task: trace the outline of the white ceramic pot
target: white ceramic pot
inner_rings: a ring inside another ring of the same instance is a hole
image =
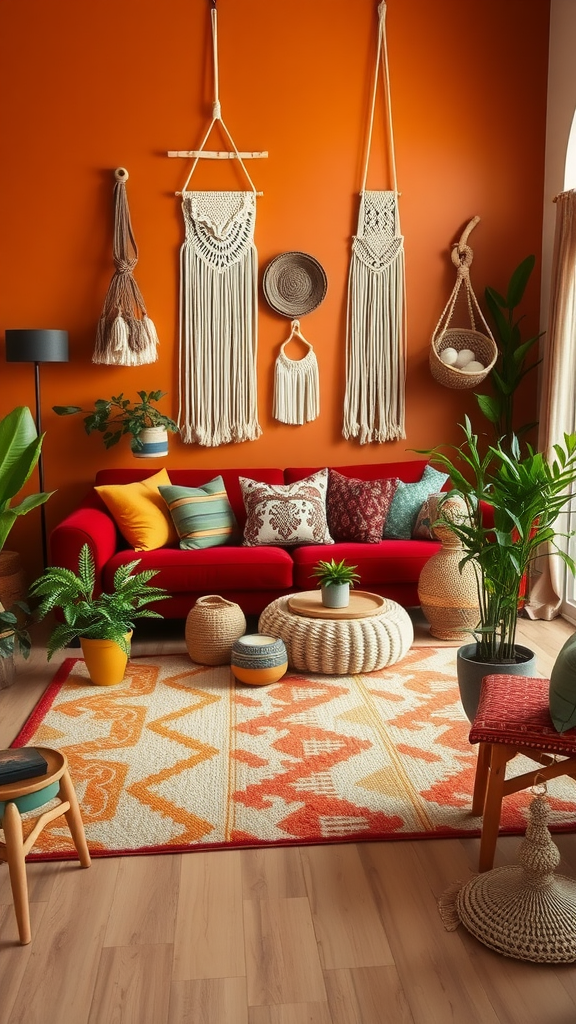
[[[347,583],[325,586],[321,587],[322,604],[326,607],[331,608],[341,608],[349,606],[350,596],[350,585]]]

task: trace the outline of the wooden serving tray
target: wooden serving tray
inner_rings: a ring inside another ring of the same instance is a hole
[[[303,592],[288,598],[288,609],[295,614],[314,618],[333,619],[357,619],[371,616],[379,612],[385,603],[385,599],[379,595],[361,591],[352,591],[350,595],[350,603],[346,608],[326,608],[322,603],[320,590]]]

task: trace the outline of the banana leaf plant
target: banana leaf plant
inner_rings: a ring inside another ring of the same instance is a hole
[[[42,492],[26,496],[16,504],[12,503],[29,479],[38,461],[44,435],[38,436],[34,420],[28,407],[17,407],[0,421],[0,551],[3,549],[10,531],[18,516],[26,514],[46,502],[53,492]]]
[[[492,287],[485,288],[485,300],[494,325],[494,334],[498,349],[497,361],[489,376],[492,389],[492,395],[480,394],[475,395],[481,411],[494,427],[495,436],[502,439],[508,450],[513,433],[520,438],[535,426],[537,422],[529,422],[514,429],[514,402],[517,389],[524,377],[539,365],[540,359],[527,363],[528,356],[543,334],[536,334],[523,342],[521,331],[523,316],[517,317],[516,310],[522,300],[535,263],[534,254],[524,259],[512,273],[505,297]]]
[[[527,444],[521,449],[517,436],[511,435],[509,451],[500,440],[481,456],[477,434],[473,433],[467,416],[462,427],[466,440],[460,445],[440,446],[425,453],[450,475],[452,488],[445,496],[460,495],[466,503],[468,516],[460,521],[443,519],[441,504],[437,521],[446,523],[462,543],[465,553],[460,566],[470,562],[475,570],[480,613],[479,625],[473,632],[477,643],[476,660],[504,664],[515,661],[515,644],[517,617],[529,567],[536,556],[542,554],[543,545],[550,545],[572,571],[576,570],[575,563],[559,543],[559,539],[572,535],[576,531],[564,532],[557,530],[557,523],[571,498],[570,492],[576,481],[576,434],[565,434],[563,443],[554,445],[554,456],[550,460]],[[486,502],[491,506],[493,517],[486,517]]]

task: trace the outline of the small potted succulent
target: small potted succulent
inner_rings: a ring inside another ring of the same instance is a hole
[[[321,587],[322,603],[327,608],[342,608],[348,606],[350,598],[350,590],[361,578],[355,571],[358,566],[347,564],[344,559],[338,562],[333,558],[329,561],[320,560],[312,571],[312,575],[317,577],[317,585]]]
[[[138,391],[140,401],[134,403],[121,394],[108,400],[96,399],[94,411],[85,416],[84,425],[87,434],[97,431],[103,434],[103,440],[106,450],[117,443],[124,434],[131,434],[131,449],[134,457],[158,457],[168,455],[168,442],[167,431],[178,432],[178,425],[169,417],[160,412],[154,405],[167,393],[160,391]],[[54,406],[53,410],[59,417],[86,411],[76,406]]]

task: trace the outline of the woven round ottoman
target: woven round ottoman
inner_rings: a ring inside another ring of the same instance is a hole
[[[289,664],[293,669],[321,674],[347,675],[373,671],[396,663],[407,653],[414,639],[413,624],[406,610],[392,600],[383,599],[380,607],[374,613],[364,617],[344,618],[341,612],[338,618],[315,617],[294,613],[289,606],[289,598],[283,597],[274,601],[263,610],[258,623],[258,631],[282,638],[287,648]]]

